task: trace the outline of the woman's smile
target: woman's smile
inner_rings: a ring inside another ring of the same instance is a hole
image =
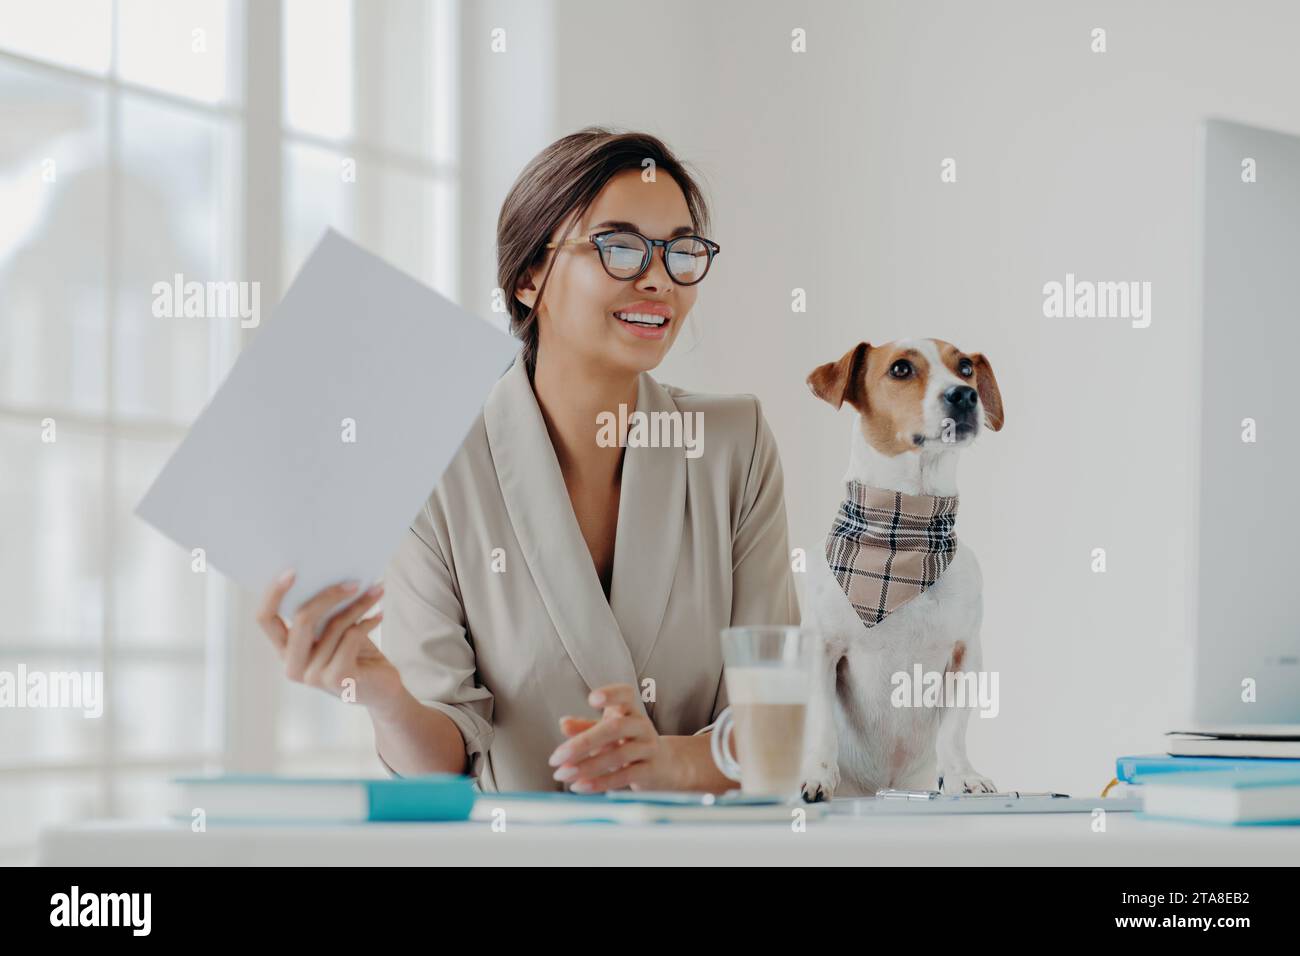
[[[644,339],[659,340],[665,338],[673,319],[673,309],[664,303],[649,301],[641,301],[610,313],[614,319],[636,337]]]

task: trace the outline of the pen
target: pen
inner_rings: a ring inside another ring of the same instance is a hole
[[[1067,794],[1047,792],[1007,791],[1009,792],[986,793],[982,792],[976,793],[965,793],[956,795],[965,798],[970,797],[993,798],[1020,798],[1027,797],[1050,798],[1068,798]]]

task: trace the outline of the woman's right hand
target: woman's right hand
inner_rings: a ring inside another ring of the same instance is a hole
[[[319,688],[336,697],[341,697],[380,710],[398,705],[404,688],[397,669],[370,639],[369,632],[382,621],[382,612],[367,618],[362,617],[382,597],[383,587],[378,583],[332,615],[322,628],[318,625],[326,612],[356,591],[356,583],[344,583],[325,588],[303,604],[287,624],[279,615],[280,602],[294,582],[295,574],[291,571],[281,576],[265,593],[257,617],[258,624],[272,642],[285,665],[288,680]],[[346,680],[355,680],[350,698]]]

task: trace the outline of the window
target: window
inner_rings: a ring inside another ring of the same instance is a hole
[[[0,0],[0,369],[0,572],[7,610],[0,618],[0,671],[101,671],[104,715],[93,720],[74,710],[0,709],[0,862],[27,860],[39,826],[61,820],[167,812],[173,774],[218,769],[378,772],[366,713],[284,680],[268,647],[256,647],[248,600],[216,573],[195,573],[188,555],[131,514],[191,422],[230,369],[247,334],[236,320],[155,318],[151,286],[178,273],[202,280],[246,279],[251,267],[271,281],[262,303],[276,302],[324,228],[330,225],[455,299],[458,291],[457,0],[366,2],[364,19],[350,0]]]

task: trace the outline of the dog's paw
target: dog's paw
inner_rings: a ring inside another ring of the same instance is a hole
[[[808,779],[801,784],[801,795],[804,803],[829,802],[834,791],[827,786],[825,782],[817,779]]]
[[[997,791],[993,781],[972,769],[945,774],[941,773],[939,777],[939,789],[946,794],[977,793],[996,793]]]
[[[839,783],[840,777],[838,766],[831,760],[823,761],[819,759],[812,762],[812,769],[807,775],[801,785],[801,795],[805,803],[812,803],[830,801],[835,790]]]

